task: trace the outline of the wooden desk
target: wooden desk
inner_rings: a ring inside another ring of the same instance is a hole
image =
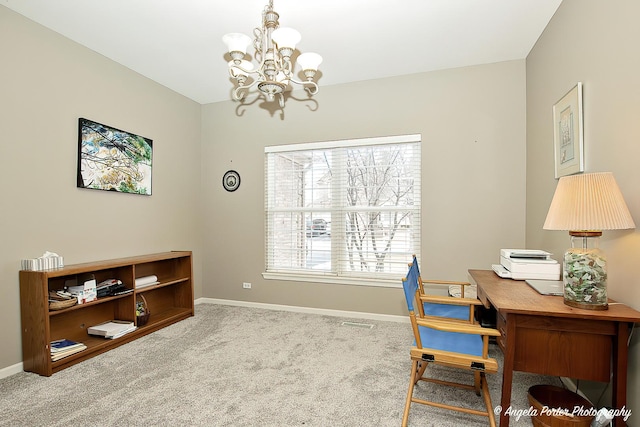
[[[502,333],[497,342],[504,353],[504,359],[500,422],[501,427],[509,426],[509,416],[504,414],[511,401],[513,370],[553,376],[561,376],[579,379],[608,382],[612,373],[613,407],[619,409],[626,405],[628,342],[631,324],[640,321],[640,312],[627,306],[610,301],[609,309],[600,311],[579,309],[565,305],[561,296],[542,296],[524,282],[500,278],[491,270],[469,270],[470,282],[476,284],[478,297],[486,308],[493,307],[497,310],[497,328]],[[615,417],[615,426],[625,426],[621,417]]]

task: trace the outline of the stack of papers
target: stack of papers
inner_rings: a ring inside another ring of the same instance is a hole
[[[88,328],[87,331],[89,334],[99,336],[110,339],[114,339],[120,337],[137,329],[137,328],[132,321],[125,321],[113,320],[97,325]]]
[[[51,358],[54,362],[63,358],[79,352],[84,350],[88,347],[82,343],[66,339],[59,340],[51,341],[50,346]]]

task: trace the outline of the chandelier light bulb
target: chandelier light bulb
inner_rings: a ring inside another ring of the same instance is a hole
[[[292,28],[286,27],[280,27],[273,31],[272,35],[272,39],[277,45],[279,49],[288,48],[294,50],[296,46],[301,40],[301,34],[296,30]]]
[[[299,55],[297,61],[303,70],[312,70],[317,71],[317,70],[323,59],[322,56],[316,53],[309,52]]]
[[[244,55],[246,54],[247,48],[251,42],[250,37],[244,34],[240,33],[229,33],[224,35],[222,39],[225,44],[227,45],[229,53],[240,52]]]

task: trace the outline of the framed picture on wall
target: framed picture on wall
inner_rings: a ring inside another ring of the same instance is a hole
[[[152,140],[135,134],[92,121],[81,117],[79,121],[78,145],[77,187],[145,195],[152,195],[151,177],[152,167]]]
[[[563,176],[584,172],[583,123],[582,100],[582,83],[578,82],[575,86],[557,102],[553,107],[554,141],[555,173],[555,178],[557,179]]]

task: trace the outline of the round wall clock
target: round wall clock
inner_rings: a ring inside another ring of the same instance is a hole
[[[223,176],[222,182],[224,189],[230,192],[237,190],[240,185],[240,176],[237,171],[232,170],[228,170]]]

